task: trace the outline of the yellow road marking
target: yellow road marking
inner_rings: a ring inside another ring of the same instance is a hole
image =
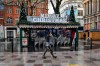
[[[69,64],[66,66],[80,66],[77,64]]]

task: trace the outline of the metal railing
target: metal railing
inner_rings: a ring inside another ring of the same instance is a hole
[[[21,51],[20,48],[21,50],[20,45],[20,38],[4,38],[6,39],[1,39],[0,42],[0,52],[17,52]],[[56,37],[52,37],[51,40],[53,42],[52,49],[56,51],[60,51],[60,49],[58,49],[62,46],[66,46],[65,45],[63,45],[67,43],[67,39],[65,39],[65,37],[58,38]],[[30,48],[32,47],[33,50],[34,49],[37,51],[44,51],[44,43],[45,39],[45,37],[43,41],[43,38],[39,38],[41,37],[37,38],[34,38],[34,42],[35,43],[31,42],[32,44],[32,45]],[[34,46],[33,48],[32,46],[33,46],[34,43]],[[29,47],[24,47],[27,48]],[[38,41],[37,42],[37,40],[38,40]],[[24,48],[23,47],[23,49],[24,49]]]
[[[20,43],[20,42],[19,38],[4,38],[6,39],[1,39],[0,42],[0,52],[14,52],[18,51],[18,46]]]

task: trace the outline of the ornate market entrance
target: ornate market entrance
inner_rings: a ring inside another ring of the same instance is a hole
[[[67,39],[69,38],[67,36],[69,35],[68,33],[70,32],[70,36],[72,36],[73,31],[74,32],[74,36],[72,37],[76,37],[72,39],[75,40],[75,44],[74,42],[75,46],[74,49],[77,50],[78,44],[78,26],[80,26],[76,23],[70,23],[66,22],[66,19],[61,17],[55,17],[55,19],[50,18],[52,17],[43,16],[45,17],[41,16],[43,17],[31,16],[27,16],[27,22],[19,22],[18,27],[19,25],[20,31],[20,47],[21,51],[25,51],[26,50],[30,52],[35,51],[42,51],[44,50],[44,46],[45,38],[48,32],[52,32],[53,36],[51,39],[53,43],[53,44],[52,46],[55,51],[58,51],[56,50],[60,51],[61,50],[57,48],[72,46],[73,45],[69,45],[71,44],[72,44],[72,40],[70,37],[70,40]],[[69,43],[68,45],[68,41],[69,41]]]
[[[37,50],[40,51],[44,49],[44,45],[46,41],[45,40],[46,34],[49,32],[51,32],[53,36],[51,39],[52,43],[52,46],[55,51],[57,50],[57,47],[65,46],[66,48],[67,44],[66,46],[67,42],[71,48],[72,49],[73,49],[72,46],[72,42],[74,45],[75,50],[77,50],[78,44],[78,31],[79,23],[77,22],[72,22],[74,21],[68,22],[67,23],[67,18],[65,17],[60,17],[60,15],[58,14],[42,14],[39,16],[27,16],[26,13],[24,5],[24,3],[22,3],[21,7],[20,18],[18,23],[17,24],[20,30],[20,48],[21,50],[19,51],[23,52],[23,51],[28,49],[29,52],[36,51],[36,46],[37,48]],[[42,49],[40,48],[41,46],[42,48]]]

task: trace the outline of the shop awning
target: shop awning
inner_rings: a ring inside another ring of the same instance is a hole
[[[70,26],[57,25],[19,25],[19,28],[78,28],[79,26],[70,25]]]

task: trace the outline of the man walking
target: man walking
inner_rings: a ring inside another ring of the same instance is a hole
[[[46,39],[45,50],[45,51],[43,55],[44,60],[46,58],[45,55],[48,50],[49,50],[53,58],[56,58],[56,56],[54,56],[53,51],[51,47],[52,42],[50,40],[51,35],[52,36],[51,32],[47,35]]]

